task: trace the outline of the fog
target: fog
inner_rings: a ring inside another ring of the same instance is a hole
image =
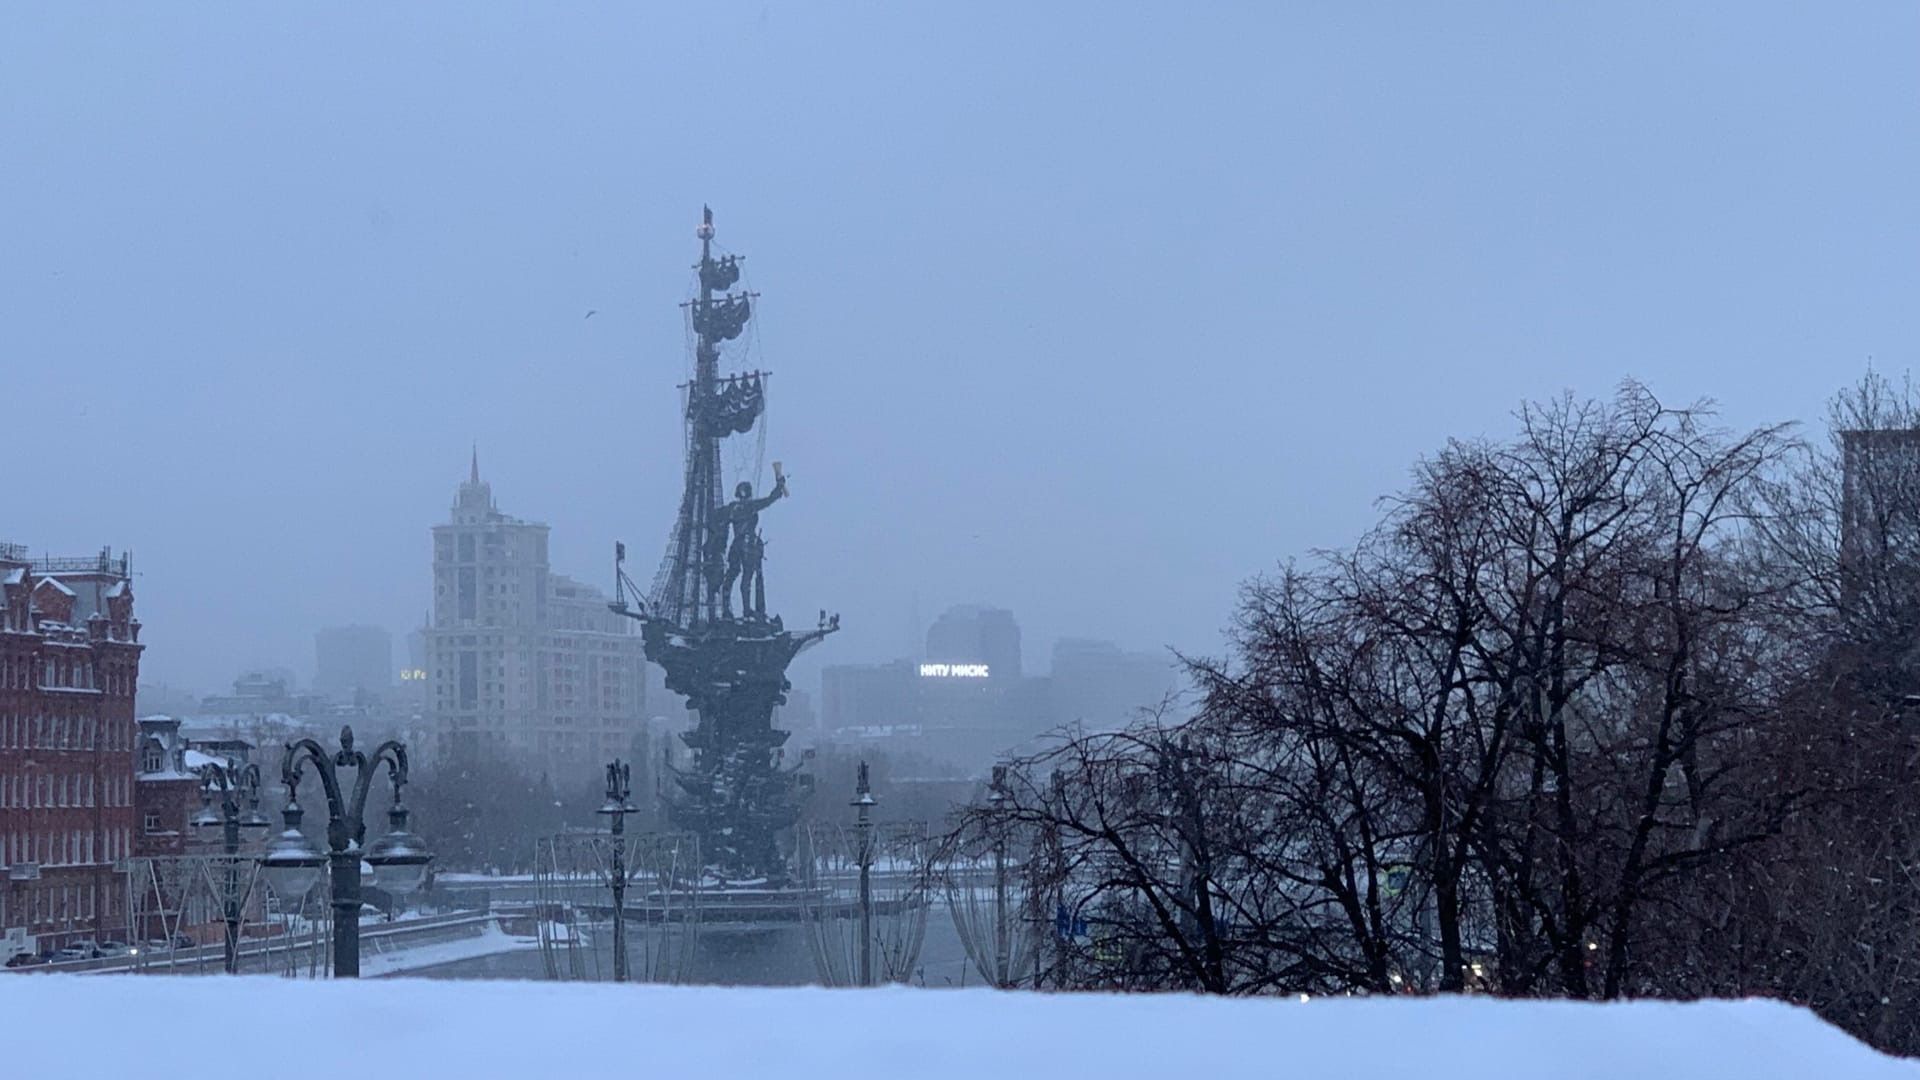
[[[1731,423],[1815,418],[1828,395],[1868,366],[1904,372],[1920,352],[1920,96],[1911,72],[1920,11],[1908,5],[1639,7],[1240,5],[1195,12],[1110,5],[704,5],[6,8],[0,15],[0,348],[6,380],[7,507],[0,538],[59,554],[131,548],[146,643],[142,681],[211,691],[251,664],[311,671],[316,628],[369,621],[403,634],[431,607],[429,526],[444,519],[473,447],[503,511],[551,523],[553,568],[610,588],[612,541],[625,540],[644,582],[673,522],[681,479],[677,384],[689,366],[682,317],[703,203],[761,294],[754,359],[773,370],[766,452],[792,475],[792,498],[767,512],[769,605],[798,623],[838,610],[846,628],[792,672],[810,690],[819,665],[906,655],[914,621],[970,600],[1013,608],[1035,667],[1060,635],[1109,637],[1130,648],[1215,649],[1241,579],[1359,532],[1416,458],[1452,437],[1504,431],[1521,399],[1605,392],[1630,375],[1675,403],[1713,395]]]

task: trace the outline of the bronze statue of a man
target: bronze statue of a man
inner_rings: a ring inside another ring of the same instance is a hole
[[[776,482],[772,492],[761,498],[754,498],[751,484],[742,480],[736,487],[735,498],[731,503],[715,508],[713,519],[717,528],[716,538],[731,534],[727,547],[726,564],[721,600],[723,616],[730,617],[732,589],[737,579],[740,585],[743,616],[765,617],[765,596],[763,570],[764,542],[758,530],[759,513],[787,494],[786,480],[776,467]]]

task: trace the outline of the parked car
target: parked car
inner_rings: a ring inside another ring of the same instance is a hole
[[[14,969],[43,965],[48,962],[48,958],[29,952],[23,952],[15,955],[6,961],[5,968]]]
[[[66,962],[88,960],[98,958],[99,951],[93,942],[84,941],[71,944],[59,950],[54,956],[55,962]]]
[[[97,954],[102,957],[115,957],[129,955],[133,950],[127,943],[115,940],[106,940],[97,943]]]

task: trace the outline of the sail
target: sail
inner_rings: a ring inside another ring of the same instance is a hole
[[[744,294],[713,299],[703,298],[691,304],[693,326],[697,335],[709,342],[727,341],[737,338],[742,332],[751,314],[750,298]]]
[[[720,259],[705,261],[699,266],[701,287],[711,292],[724,293],[735,285],[740,277],[739,256],[726,256]]]
[[[764,410],[764,388],[761,374],[754,373],[724,380],[717,391],[689,404],[695,411],[694,422],[712,437],[747,433]]]

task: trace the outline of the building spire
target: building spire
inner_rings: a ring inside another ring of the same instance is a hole
[[[480,484],[480,475],[478,467],[477,450],[477,439],[473,444],[470,471],[470,483],[475,484]]]

